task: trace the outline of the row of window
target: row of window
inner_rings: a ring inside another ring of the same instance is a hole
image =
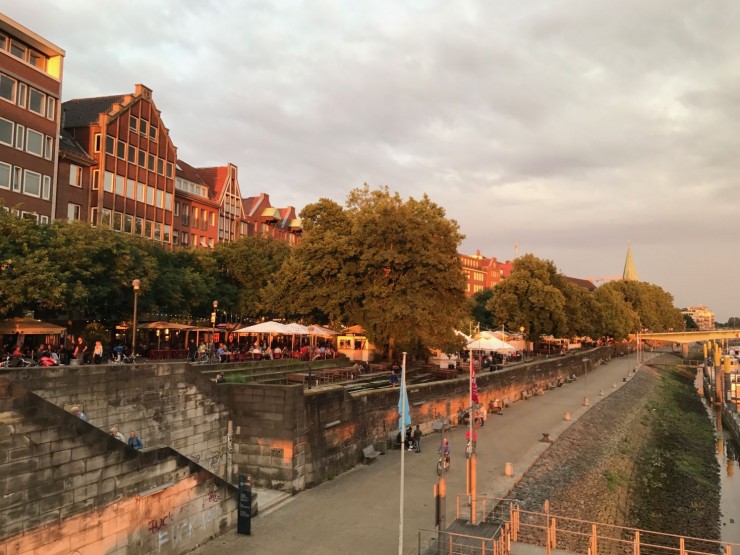
[[[32,220],[37,223],[44,224],[48,224],[50,220],[49,216],[43,215],[33,212],[22,211],[12,207],[3,206],[2,208],[7,212],[22,218]]]
[[[195,234],[192,234],[192,246],[199,247],[208,247],[213,248],[215,243],[213,238],[209,238],[204,236],[199,236]],[[173,230],[173,245],[190,246],[190,234],[184,231],[179,234],[177,230]]]
[[[106,135],[105,153],[151,171],[168,178],[172,178],[173,168],[173,164],[155,155],[137,147],[120,140],[116,140],[114,136]],[[94,152],[100,152],[100,135],[96,134],[94,140]]]
[[[216,222],[216,212],[207,210],[204,208],[192,207],[192,225],[191,222],[191,206],[188,204],[182,204],[182,210],[179,202],[175,202],[175,206],[174,217],[182,217],[182,225],[207,230],[210,222],[211,227],[215,226]]]
[[[5,50],[16,57],[43,71],[46,71],[47,60],[46,56],[40,52],[29,47],[16,39],[8,37],[8,36],[0,32],[0,49]]]
[[[139,217],[135,217],[129,214],[125,214],[105,208],[101,210],[100,226],[110,228],[116,231],[138,235],[158,241],[169,243],[171,239],[171,226]],[[95,226],[97,221],[98,211],[98,207],[91,208],[91,220]]]
[[[138,118],[138,117],[130,114],[130,130],[138,133],[145,137],[147,136],[151,141],[156,142],[157,138],[157,129],[154,125],[149,125],[148,121],[142,118]]]
[[[53,96],[47,95],[36,89],[5,74],[0,73],[0,98],[16,104],[20,107],[28,110],[41,116],[51,120],[55,119],[56,100]]]
[[[29,153],[52,161],[54,141],[54,138],[22,125],[0,117],[0,143]]]
[[[141,183],[110,172],[105,172],[103,187],[104,191],[117,194],[116,195],[170,211],[172,210],[173,197],[172,193],[166,192],[160,189]],[[93,178],[92,189],[98,189],[96,169],[93,173]]]
[[[209,198],[208,191],[208,187],[204,185],[198,184],[178,177],[175,181],[175,188],[179,190],[200,196],[205,198]]]
[[[4,162],[0,162],[0,189],[11,190],[15,192],[46,200],[50,200],[51,196],[51,177],[17,166],[12,166]]]

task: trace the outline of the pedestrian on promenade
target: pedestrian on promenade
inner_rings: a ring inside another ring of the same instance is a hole
[[[126,441],[125,437],[120,432],[117,427],[113,426],[110,430],[110,435],[114,437],[116,439],[120,441],[125,443]]]
[[[420,428],[421,427],[417,424],[413,434],[415,452],[420,454],[421,450],[421,440],[422,434]]]
[[[71,414],[86,422],[90,422],[87,416],[82,412],[79,406],[73,406],[70,410]]]
[[[410,451],[414,449],[413,438],[413,431],[411,426],[409,425],[406,430],[405,438],[406,440],[406,446],[408,451]]]
[[[103,355],[103,346],[101,341],[96,341],[94,346],[93,355],[93,360],[94,364],[101,364]]]
[[[128,441],[128,445],[137,451],[143,449],[143,444],[140,438],[137,436],[135,431],[130,431],[130,435]]]

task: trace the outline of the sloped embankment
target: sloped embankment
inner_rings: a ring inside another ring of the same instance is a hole
[[[667,355],[660,360],[667,364],[645,369],[635,375],[629,382],[593,408],[565,431],[528,472],[508,497],[517,499],[525,510],[542,511],[545,500],[549,499],[551,513],[576,519],[713,539],[719,539],[719,470],[714,453],[714,429],[693,386],[693,376],[669,364],[678,362],[677,358]],[[565,534],[558,536],[558,548],[575,549],[581,545],[567,545],[569,540]]]

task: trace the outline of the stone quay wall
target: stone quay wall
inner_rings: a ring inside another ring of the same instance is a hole
[[[295,492],[319,484],[363,461],[363,448],[372,445],[383,452],[398,432],[399,388],[350,392],[340,385],[303,390],[302,386],[282,386],[251,384],[229,384],[219,388],[219,400],[230,407],[236,431],[234,438],[234,472],[252,474],[257,485]],[[627,345],[618,345],[517,365],[501,370],[476,374],[480,401],[486,407],[490,399],[507,399],[513,403],[525,398],[524,392],[532,394],[536,388],[546,389],[549,384],[573,375],[581,376],[606,360],[627,352]],[[460,378],[409,386],[408,393],[412,425],[419,424],[424,434],[432,433],[434,422],[444,418],[455,425],[458,410],[469,405],[469,379],[464,373]]]
[[[204,468],[169,448],[152,447],[137,452],[93,425],[85,422],[20,386],[0,377],[0,492],[0,554],[29,555],[33,554],[104,553],[111,555],[160,553],[175,555],[188,552],[198,545],[235,525],[237,496],[236,489]]]
[[[184,362],[126,365],[97,365],[21,368],[0,374],[8,380],[23,383],[25,387],[57,406],[68,410],[77,404],[88,417],[91,424],[106,432],[115,425],[127,439],[130,430],[135,430],[144,443],[145,447],[168,446],[222,477],[226,477],[227,465],[229,409],[214,400],[213,390],[215,386],[199,370]]]

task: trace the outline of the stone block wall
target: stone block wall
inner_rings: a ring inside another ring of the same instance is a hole
[[[152,448],[138,453],[104,432],[18,386],[0,383],[0,495],[0,552],[20,555],[84,553],[104,553],[111,555],[160,553],[173,554],[185,553],[199,544],[233,526],[236,518],[236,489],[222,479],[169,448]]]
[[[7,380],[19,382],[50,402],[66,410],[78,404],[94,426],[107,432],[115,425],[127,439],[131,429],[136,431],[146,447],[168,446],[222,477],[226,477],[228,444],[227,437],[229,415],[226,406],[213,400],[216,386],[195,369],[184,363],[154,363],[130,365],[93,365],[18,369],[5,374]]]

